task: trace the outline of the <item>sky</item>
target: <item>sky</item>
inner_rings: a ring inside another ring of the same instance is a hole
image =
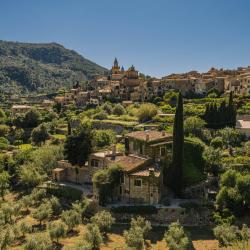
[[[133,64],[140,72],[153,76],[160,77],[172,73],[186,72],[191,70],[206,71],[212,67],[221,68],[233,68],[250,65],[250,0],[244,0],[112,0],[0,0],[0,40],[43,43],[48,42],[58,42],[67,48],[75,50],[85,57],[107,68],[111,68],[114,58],[117,57],[120,64],[127,68]]]

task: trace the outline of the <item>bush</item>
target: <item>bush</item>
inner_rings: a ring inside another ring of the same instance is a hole
[[[112,130],[95,130],[93,133],[93,146],[97,148],[101,148],[109,146],[114,143],[115,143],[115,132]]]
[[[151,120],[157,113],[157,108],[154,104],[146,103],[147,104],[142,104],[139,109],[137,115],[138,118],[140,122],[145,122]]]
[[[108,114],[104,111],[100,111],[100,112],[94,115],[93,118],[94,119],[100,120],[104,120],[108,118]]]
[[[120,116],[125,114],[126,112],[125,108],[120,104],[116,104],[114,108],[113,107],[113,112],[111,112],[115,115],[116,115]]]
[[[198,137],[201,136],[202,130],[203,129],[205,125],[205,121],[200,118],[195,116],[191,116],[191,117],[186,118],[184,122],[184,133],[187,135],[191,134]]]
[[[222,246],[226,246],[226,247],[231,245],[231,244],[237,240],[237,237],[238,229],[236,226],[232,226],[225,224],[221,224],[223,225],[219,225],[213,229],[214,234],[216,238],[219,242],[219,245]]]
[[[216,149],[218,148],[222,149],[223,147],[223,142],[222,137],[216,137],[212,139],[210,143],[210,147],[211,146]]]

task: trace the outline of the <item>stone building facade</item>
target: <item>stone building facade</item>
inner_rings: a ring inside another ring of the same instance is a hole
[[[117,152],[115,147],[115,145],[111,151],[101,151],[92,153],[84,166],[73,166],[66,161],[59,161],[57,168],[53,170],[53,180],[60,182],[70,182],[83,185],[92,183],[92,177],[97,170],[107,168],[113,165],[118,165],[121,169],[119,184],[114,188],[113,201],[125,203],[141,204],[157,204],[160,202],[162,194],[162,166],[166,160],[171,160],[172,140],[172,135],[162,132],[154,130],[149,131],[139,131],[128,133],[125,137],[125,153]],[[94,185],[93,192],[94,200],[99,201],[99,190]]]

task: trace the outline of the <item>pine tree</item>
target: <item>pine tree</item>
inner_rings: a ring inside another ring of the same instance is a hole
[[[181,195],[182,186],[182,182],[183,162],[184,140],[183,123],[183,102],[181,93],[179,93],[178,102],[176,110],[174,123],[173,134],[173,157],[172,161],[173,173],[173,181],[172,186],[177,195]]]

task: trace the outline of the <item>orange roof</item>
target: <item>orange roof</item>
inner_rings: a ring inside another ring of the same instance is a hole
[[[132,138],[138,139],[139,140],[153,142],[151,141],[156,141],[162,139],[167,139],[172,138],[172,134],[164,132],[165,131],[149,130],[147,131],[137,131],[129,133],[125,136]]]

